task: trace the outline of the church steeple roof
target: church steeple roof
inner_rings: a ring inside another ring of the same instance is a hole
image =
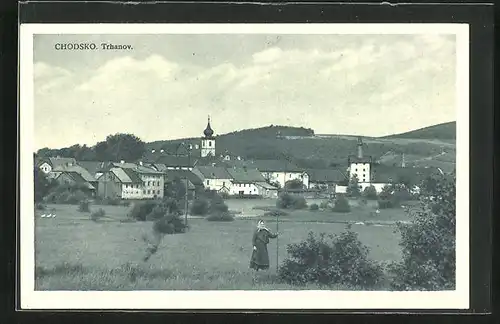
[[[203,133],[204,133],[205,137],[207,137],[208,138],[213,136],[214,132],[211,127],[210,122],[210,117],[209,115],[208,120],[207,126],[206,128]]]

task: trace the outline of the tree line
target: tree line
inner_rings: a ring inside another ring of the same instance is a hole
[[[118,161],[122,160],[129,161],[135,161],[143,157],[146,151],[146,144],[138,137],[132,134],[122,133],[116,133],[118,134],[108,135],[104,141],[101,141],[92,146],[76,144],[69,147],[58,149],[42,148],[35,153],[35,157],[40,158],[57,157],[55,156],[70,158],[83,161]]]

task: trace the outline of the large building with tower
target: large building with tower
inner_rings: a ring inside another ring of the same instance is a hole
[[[348,156],[348,165],[349,179],[357,175],[358,181],[360,184],[364,183],[368,184],[372,181],[371,177],[372,159],[371,157],[365,157],[363,153],[363,142],[361,137],[358,137],[357,146],[357,156]]]
[[[203,133],[204,133],[204,137],[201,140],[201,157],[207,157],[209,156],[214,157],[216,156],[215,145],[215,141],[214,132],[210,124],[210,117],[208,117],[208,121],[207,126]]]

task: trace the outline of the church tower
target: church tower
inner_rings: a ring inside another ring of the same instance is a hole
[[[203,133],[204,133],[204,136],[201,141],[201,157],[205,157],[210,156],[215,157],[215,137],[213,136],[214,132],[211,127],[210,122],[210,117],[208,117],[208,123],[206,128]]]

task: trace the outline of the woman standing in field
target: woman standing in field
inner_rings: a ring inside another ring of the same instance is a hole
[[[267,269],[269,268],[269,256],[267,248],[268,243],[270,238],[276,238],[278,235],[278,233],[272,233],[265,225],[263,220],[258,220],[257,228],[254,233],[252,241],[253,247],[253,251],[250,262],[250,268],[257,270],[255,271]]]

